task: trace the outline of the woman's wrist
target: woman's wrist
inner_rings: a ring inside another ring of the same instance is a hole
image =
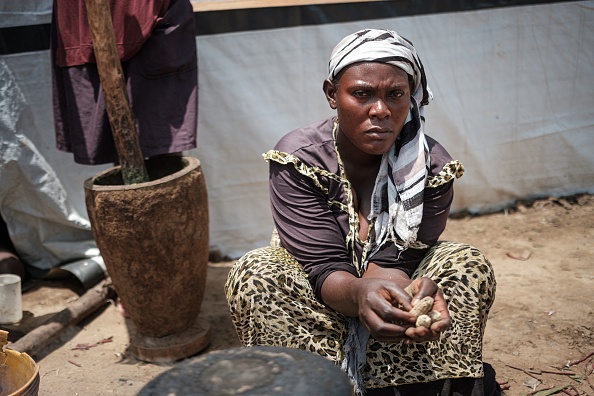
[[[363,274],[363,278],[376,278],[383,279],[395,282],[398,286],[404,288],[408,286],[411,282],[411,280],[407,273],[402,270],[398,268],[391,268],[381,267],[373,263],[369,263],[367,271]]]

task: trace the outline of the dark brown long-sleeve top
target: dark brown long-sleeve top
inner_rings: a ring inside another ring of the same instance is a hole
[[[327,276],[335,271],[346,271],[357,276],[357,272],[352,263],[352,255],[345,241],[350,228],[344,189],[339,173],[339,166],[332,134],[335,117],[326,120],[297,129],[285,135],[265,157],[270,163],[269,183],[272,215],[283,247],[302,265],[317,296],[321,298],[321,287]],[[432,138],[427,137],[431,161],[428,178],[435,187],[425,187],[423,217],[416,239],[427,247],[406,249],[398,258],[399,251],[393,243],[387,244],[375,254],[369,257],[369,261],[383,267],[399,268],[411,276],[428,250],[438,239],[445,228],[453,197],[453,177],[462,167],[460,163],[452,159],[446,150]],[[355,255],[360,259],[365,242],[357,239]]]

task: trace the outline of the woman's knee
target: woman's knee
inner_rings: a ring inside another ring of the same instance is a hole
[[[228,299],[231,299],[232,295],[238,294],[239,289],[247,287],[249,282],[251,282],[255,279],[257,280],[265,277],[266,269],[269,264],[266,259],[266,248],[259,248],[246,253],[236,261],[229,272],[225,285],[225,289]]]
[[[471,245],[465,244],[460,244],[461,253],[463,258],[461,265],[466,273],[476,279],[487,288],[495,287],[495,276],[492,264],[484,254],[477,248]]]
[[[468,286],[472,284],[479,289],[479,293],[489,293],[490,290],[494,290],[496,283],[492,265],[483,253],[475,247],[467,244],[454,242],[438,242],[428,253],[413,277],[427,276],[435,280],[443,286],[452,286],[459,282],[463,282]]]
[[[225,291],[229,300],[234,295],[247,292],[255,294],[270,293],[278,294],[280,290],[284,290],[288,293],[299,284],[303,287],[308,286],[307,276],[298,262],[282,247],[269,247],[271,246],[253,250],[245,254],[236,262],[230,271],[225,286]]]
[[[477,248],[469,244],[454,242],[441,242],[434,247],[432,261],[442,262],[441,267],[447,269],[458,267],[469,272],[476,272],[486,274],[493,272],[492,265],[485,255]]]

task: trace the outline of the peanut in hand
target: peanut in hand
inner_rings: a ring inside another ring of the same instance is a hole
[[[430,329],[431,324],[440,320],[441,320],[441,316],[439,312],[431,310],[433,305],[434,300],[431,296],[426,296],[415,304],[415,306],[408,312],[417,317],[415,326],[417,327],[422,326]]]

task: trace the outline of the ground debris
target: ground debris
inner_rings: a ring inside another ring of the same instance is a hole
[[[506,255],[511,258],[516,260],[525,261],[529,259],[531,255],[531,251],[526,249],[525,250],[519,251],[510,251],[506,252]]]
[[[561,393],[568,393],[564,391],[568,388],[573,388],[572,386],[568,384],[569,385],[557,386],[558,387],[553,386],[542,389],[536,390],[536,389],[524,395],[525,396],[546,396],[553,395]],[[579,393],[576,395],[575,396],[579,395]],[[568,394],[572,395],[571,393]]]
[[[71,360],[67,360],[69,364],[70,363],[78,367],[82,367],[82,365],[78,363]]]
[[[522,385],[532,389],[533,391],[536,390],[537,387],[543,383],[540,380],[533,377],[532,377],[523,381]]]
[[[73,348],[70,349],[72,350],[88,350],[93,347],[95,347],[101,344],[108,343],[113,341],[113,335],[109,337],[101,340],[95,343],[91,344],[78,344]]]
[[[561,368],[553,367],[550,369],[541,369],[533,368],[527,369],[506,364],[507,367],[520,371],[531,377],[523,381],[522,385],[533,390],[528,393],[522,394],[522,396],[546,396],[560,394],[565,394],[572,396],[588,395],[580,385],[587,385],[594,391],[594,386],[588,377],[594,373],[594,351],[576,360],[569,361]],[[576,385],[568,384],[559,386],[554,385],[541,389],[536,389],[540,386],[545,384],[544,379],[541,378],[545,375],[560,375],[575,381]],[[579,374],[574,370],[568,368],[583,364],[583,375]]]
[[[574,365],[578,364],[588,359],[593,356],[594,356],[594,351],[590,352],[592,353],[589,353],[578,360],[570,361],[566,364],[566,367],[570,367]]]

